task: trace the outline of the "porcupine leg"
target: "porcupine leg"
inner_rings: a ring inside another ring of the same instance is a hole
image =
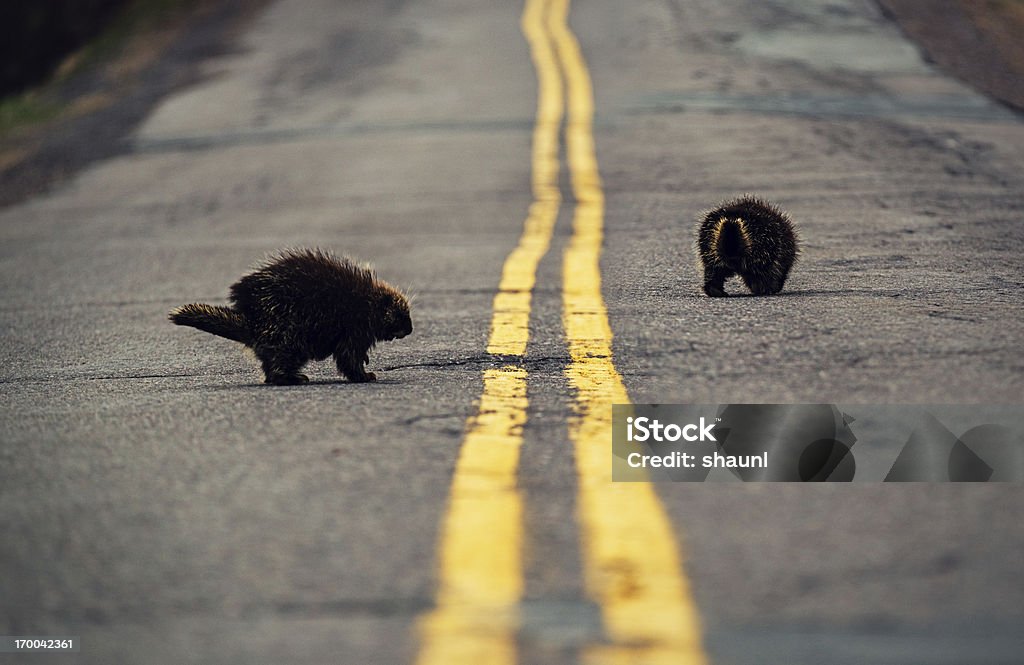
[[[728,295],[724,289],[724,282],[735,274],[734,271],[723,266],[707,266],[704,272],[704,292],[711,297],[724,297]]]
[[[277,385],[295,385],[309,382],[309,377],[298,372],[305,363],[307,359],[296,351],[277,347],[262,346],[254,348],[254,352],[261,361],[265,377],[265,383]]]
[[[764,276],[751,274],[743,274],[743,279],[753,295],[758,296],[766,295],[772,293],[771,289],[770,280]]]
[[[775,289],[773,293],[781,292],[786,281],[789,273],[791,269],[791,265],[789,266],[784,266],[780,269],[776,279],[775,285]]]
[[[368,349],[354,349],[348,346],[342,345],[335,350],[334,357],[339,372],[354,383],[376,381],[376,375],[372,372],[365,372],[365,366],[368,362]]]
[[[783,282],[786,277],[781,277],[773,271],[769,273],[749,273],[742,276],[744,281],[753,294],[757,296],[772,295],[781,291]]]

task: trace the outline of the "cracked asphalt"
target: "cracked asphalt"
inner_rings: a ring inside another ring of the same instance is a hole
[[[0,635],[80,635],[81,652],[49,656],[0,654],[4,663],[410,663],[418,652],[416,621],[435,604],[439,528],[467,419],[476,412],[484,370],[504,363],[486,351],[494,295],[531,203],[531,143],[537,84],[516,3],[277,0],[256,15],[230,48],[211,51],[196,82],[162,99],[120,150],[49,193],[0,210]],[[570,16],[594,83],[596,149],[606,200],[602,285],[614,341],[614,361],[634,403],[821,402],[857,404],[1022,404],[1024,316],[1024,121],[934,69],[868,0],[576,0]],[[1024,646],[1024,534],[1020,485],[938,484],[822,486],[664,483],[656,487],[679,543],[712,664],[1020,664]],[[312,364],[309,386],[264,387],[256,361],[234,343],[169,324],[167,310],[186,302],[224,302],[230,284],[270,251],[310,244],[372,262],[380,276],[412,293],[413,336],[378,346],[370,358],[378,383],[349,385],[326,363]],[[549,251],[538,267],[525,360],[530,403],[518,475],[528,536],[518,656],[521,663],[582,663],[584,648],[602,640],[601,614],[585,594],[575,500],[577,479],[566,431],[573,397],[563,372],[569,360],[561,318],[561,260],[572,222],[564,206]],[[709,299],[702,295],[692,244],[697,213],[745,191],[765,196],[789,211],[801,229],[804,253],[780,297]]]

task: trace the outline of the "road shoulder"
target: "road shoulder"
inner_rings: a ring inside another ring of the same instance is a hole
[[[241,28],[266,4],[266,0],[200,0],[189,9],[158,20],[159,25],[144,27],[114,53],[58,82],[45,85],[33,93],[35,104],[47,109],[45,119],[12,128],[0,137],[0,207],[9,206],[50,190],[79,172],[89,164],[124,153],[127,148],[126,139],[165,97],[202,78],[202,64],[210,58],[231,51]]]
[[[904,33],[922,49],[924,57],[930,62],[984,94],[1020,111],[1024,111],[1024,44],[1019,37],[1024,31],[1024,2],[1016,0],[878,0],[883,12],[901,27]]]

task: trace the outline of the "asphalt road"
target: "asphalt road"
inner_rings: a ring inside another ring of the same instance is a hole
[[[81,652],[54,656],[0,654],[0,663],[409,663],[423,660],[424,618],[443,603],[445,528],[457,459],[486,392],[484,374],[511,363],[522,371],[529,400],[515,479],[521,504],[522,574],[512,648],[518,663],[625,662],[895,665],[1024,663],[1024,534],[1020,485],[946,484],[818,486],[666,483],[650,486],[667,522],[685,602],[695,604],[702,639],[684,660],[643,655],[610,629],[609,608],[589,587],[584,476],[575,463],[572,422],[581,405],[563,313],[562,258],[571,241],[579,165],[564,159],[553,181],[563,202],[537,272],[524,357],[488,353],[495,295],[536,193],[538,62],[520,27],[520,3],[280,0],[259,14],[232,51],[210,58],[202,81],[167,98],[133,136],[129,153],[96,164],[56,191],[0,213],[0,635],[80,635]],[[604,198],[601,286],[613,340],[613,365],[633,402],[1022,403],[1024,122],[931,68],[872,3],[859,0],[576,0],[569,16],[593,84],[594,139]],[[264,387],[255,361],[231,342],[170,325],[165,313],[185,301],[223,302],[230,283],[270,250],[315,244],[372,262],[381,277],[413,292],[414,334],[373,351],[377,384],[346,384],[327,362],[310,367],[310,386]],[[694,220],[700,211],[745,191],[769,197],[799,220],[804,257],[779,298],[704,298],[691,246]],[[505,523],[476,529],[500,553]]]

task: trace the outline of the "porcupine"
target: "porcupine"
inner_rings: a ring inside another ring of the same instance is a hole
[[[262,364],[266,384],[287,385],[309,382],[299,371],[309,360],[323,360],[332,355],[339,372],[353,382],[375,381],[376,375],[365,370],[369,350],[378,342],[404,337],[413,332],[408,300],[400,291],[380,280],[367,268],[319,249],[284,250],[230,287],[230,306],[215,306],[197,303],[175,308],[168,317],[176,324],[189,326],[242,343],[251,348]]]
[[[768,295],[780,292],[799,253],[798,238],[793,224],[788,215],[769,202],[750,196],[745,196],[721,205],[703,216],[698,227],[697,248],[704,274],[704,291],[708,296],[719,297],[728,295],[724,289],[724,282],[737,273],[754,295]]]

